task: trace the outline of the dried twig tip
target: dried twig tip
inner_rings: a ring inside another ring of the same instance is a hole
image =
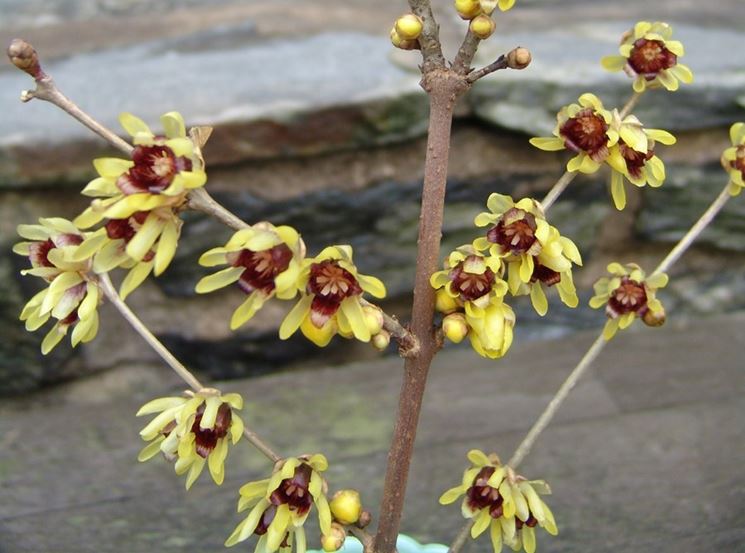
[[[520,70],[525,68],[532,62],[532,55],[528,49],[522,47],[518,47],[507,53],[507,63],[509,68]]]
[[[36,79],[40,77],[42,73],[38,55],[36,51],[32,45],[24,40],[20,39],[14,39],[8,47],[7,54],[11,62],[18,68],[29,74]]]

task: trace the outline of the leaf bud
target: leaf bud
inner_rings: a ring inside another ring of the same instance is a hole
[[[21,39],[14,39],[7,48],[7,54],[10,60],[15,66],[36,79],[42,76],[42,72],[37,52],[31,44]]]
[[[345,489],[335,493],[329,504],[332,516],[338,522],[345,525],[353,524],[357,522],[360,516],[362,509],[361,499],[358,491],[353,489]]]
[[[357,526],[364,529],[366,527],[371,523],[372,519],[372,515],[369,511],[363,510],[360,515],[359,519],[357,522]]]

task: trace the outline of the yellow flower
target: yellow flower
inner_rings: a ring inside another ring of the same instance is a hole
[[[610,263],[606,269],[613,276],[600,278],[594,285],[595,295],[591,299],[589,303],[592,308],[605,307],[608,320],[604,328],[603,334],[606,340],[610,340],[616,333],[619,328],[624,329],[631,325],[636,318],[641,318],[643,322],[649,326],[659,326],[665,323],[665,312],[661,302],[656,297],[657,290],[666,286],[668,282],[668,276],[663,273],[656,273],[647,277],[638,265],[631,263],[624,266],[619,263]]]
[[[352,259],[353,252],[350,245],[326,247],[316,258],[304,260],[297,282],[297,286],[301,293],[301,299],[286,316],[280,327],[279,335],[282,340],[287,339],[300,328],[303,334],[317,345],[322,347],[328,344],[333,336],[338,333],[346,337],[353,336],[362,342],[369,342],[378,324],[373,317],[366,317],[361,300],[364,291],[377,298],[383,298],[386,293],[385,285],[377,278],[358,273]]]
[[[172,259],[176,249],[181,226],[177,211],[186,201],[187,193],[192,189],[204,186],[206,177],[198,150],[186,133],[182,116],[174,111],[160,117],[165,131],[165,137],[155,136],[143,121],[128,112],[120,116],[121,125],[132,136],[135,146],[131,160],[115,158],[100,158],[93,161],[99,176],[88,184],[81,193],[95,198],[90,207],[75,219],[75,224],[82,228],[90,228],[106,218],[116,227],[129,227],[108,230],[111,240],[123,239],[127,255],[137,262],[153,260],[152,268],[157,276],[164,271]]]
[[[180,475],[188,472],[185,485],[188,490],[199,476],[206,464],[215,483],[221,485],[224,479],[224,462],[228,452],[228,441],[235,445],[242,436],[244,425],[236,411],[242,409],[243,399],[237,393],[223,394],[212,388],[205,388],[197,392],[187,391],[183,397],[169,397],[159,398],[147,403],[137,412],[137,416],[160,413],[141,430],[140,434],[143,440],[150,442],[139,454],[138,461],[145,462],[161,452],[168,458],[175,461],[175,472]]]
[[[200,257],[199,263],[207,268],[228,263],[230,267],[203,278],[196,284],[196,292],[201,293],[208,293],[236,282],[247,295],[246,299],[234,312],[230,322],[231,329],[235,330],[252,318],[268,299],[276,295],[280,299],[288,300],[294,298],[298,292],[297,283],[305,250],[305,245],[296,230],[287,226],[276,227],[268,223],[259,223],[250,227],[236,232],[224,246],[211,249]]]
[[[690,68],[678,62],[678,58],[684,56],[684,48],[681,42],[672,39],[672,27],[666,23],[641,21],[636,24],[633,29],[624,34],[619,50],[621,55],[604,57],[600,62],[606,70],[613,72],[623,70],[634,79],[633,88],[636,92],[642,92],[647,88],[657,88],[661,86],[670,91],[678,90],[680,81],[687,84],[693,82],[693,75]]]
[[[730,178],[729,192],[731,196],[736,196],[740,194],[745,186],[745,123],[741,122],[732,125],[730,129],[730,138],[733,146],[725,150],[722,157],[722,165],[729,174]]]
[[[95,275],[91,275],[92,263],[91,258],[92,250],[85,245],[87,235],[83,233],[71,222],[62,218],[42,218],[39,225],[18,225],[18,234],[30,241],[16,243],[13,249],[15,253],[28,257],[32,267],[21,273],[40,277],[49,283],[48,287],[34,295],[23,308],[20,317],[29,331],[35,331],[52,318],[57,320],[42,342],[41,349],[45,355],[55,347],[72,327],[71,343],[73,347],[91,341],[97,334],[99,322],[97,309],[102,297]]]
[[[467,20],[471,20],[481,15],[490,16],[497,7],[502,11],[507,11],[514,6],[516,0],[454,0],[455,8],[461,18]]]
[[[617,130],[612,127],[612,113],[604,108],[602,103],[594,94],[586,93],[579,97],[579,104],[571,104],[561,109],[557,116],[557,125],[554,130],[554,137],[538,137],[530,139],[530,143],[537,148],[547,151],[554,151],[567,149],[578,154],[567,163],[567,170],[571,172],[577,171],[588,174],[595,173],[608,156],[609,148],[616,144],[619,138]]]
[[[507,292],[507,283],[500,277],[503,273],[502,260],[497,256],[486,257],[478,252],[471,244],[460,247],[449,255],[445,262],[445,270],[434,273],[429,280],[438,295],[437,308],[448,315],[443,319],[443,331],[446,337],[457,344],[468,334],[475,351],[484,357],[495,358],[502,357],[508,350],[512,342],[515,317],[511,308],[502,302]]]
[[[530,295],[535,310],[542,316],[547,312],[548,304],[543,287],[556,285],[561,301],[570,307],[577,307],[578,301],[572,275],[572,264],[582,265],[581,255],[575,244],[569,239],[560,235],[558,230],[547,223],[539,202],[527,198],[515,203],[511,197],[494,193],[488,199],[487,206],[490,211],[479,214],[474,221],[477,227],[490,227],[485,236],[474,241],[474,247],[479,250],[488,250],[492,256],[502,258],[507,265],[508,287],[513,295]]]
[[[621,120],[618,112],[614,111],[614,127],[618,128],[619,136],[618,143],[611,147],[606,161],[612,170],[611,177],[611,194],[615,205],[618,210],[622,210],[626,204],[626,195],[624,185],[624,179],[639,187],[643,187],[647,184],[655,188],[661,186],[665,178],[665,168],[663,163],[655,154],[655,143],[659,142],[666,145],[672,145],[677,141],[673,135],[663,130],[655,129],[646,129],[634,115],[630,115]]]
[[[322,454],[284,459],[275,466],[274,472],[270,478],[245,484],[240,490],[239,513],[250,508],[249,514],[235,529],[225,543],[228,548],[247,539],[253,534],[259,536],[256,551],[264,553],[272,553],[278,550],[283,553],[290,553],[294,546],[296,553],[306,553],[306,539],[304,525],[314,504],[317,508],[321,533],[328,536],[331,532],[332,517],[326,495],[327,485],[321,474],[328,468],[328,462]]]
[[[471,531],[471,538],[476,539],[488,529],[494,551],[498,553],[505,544],[517,551],[523,549],[528,553],[534,553],[536,546],[535,527],[540,526],[552,535],[556,535],[558,531],[553,514],[550,509],[540,497],[551,493],[549,486],[542,480],[529,481],[523,477],[515,474],[512,468],[501,464],[495,453],[488,456],[478,450],[472,450],[467,454],[472,466],[464,471],[461,484],[444,492],[438,501],[444,505],[451,504],[463,496],[461,510],[464,518],[473,520]]]

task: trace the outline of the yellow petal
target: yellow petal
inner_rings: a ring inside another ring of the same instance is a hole
[[[209,293],[238,281],[245,268],[243,267],[229,267],[216,273],[202,278],[197,284],[195,288],[196,292],[202,294]]]
[[[623,210],[626,205],[626,194],[622,174],[616,171],[612,171],[610,184],[612,197],[617,210]]]
[[[121,285],[119,294],[123,300],[140,285],[149,275],[153,267],[153,262],[140,262],[135,265],[128,273]]]
[[[542,286],[540,282],[535,282],[531,287],[531,291],[530,295],[532,304],[537,313],[541,316],[543,316],[547,313],[548,309],[548,304],[546,296]]]
[[[119,115],[119,122],[124,129],[130,136],[134,136],[138,134],[147,134],[151,135],[153,134],[147,124],[141,119],[128,112],[124,112]]]
[[[45,337],[41,345],[41,351],[43,355],[47,355],[64,337],[67,331],[67,325],[63,325],[55,324]]]
[[[159,276],[169,265],[175,255],[177,247],[181,224],[181,220],[168,219],[163,229],[158,244],[154,260],[154,272],[155,276]]]
[[[163,126],[165,133],[168,138],[177,138],[186,136],[186,133],[184,120],[180,113],[172,111],[161,116],[160,121]]]
[[[303,296],[300,300],[287,315],[280,326],[279,333],[280,339],[284,340],[288,338],[297,331],[303,321],[307,316],[311,306],[312,300],[312,296]]]
[[[255,291],[248,296],[248,297],[234,312],[231,318],[230,325],[231,330],[235,330],[244,324],[252,318],[264,304],[266,297],[262,292]]]
[[[529,140],[530,144],[539,149],[546,151],[556,151],[565,149],[565,145],[564,141],[560,138],[556,137],[536,137]]]
[[[627,62],[627,58],[620,56],[606,56],[601,59],[601,63],[602,67],[608,71],[613,72],[621,71],[625,66]]]
[[[94,167],[101,177],[104,177],[114,179],[126,172],[135,165],[133,161],[119,158],[98,158],[93,161]]]

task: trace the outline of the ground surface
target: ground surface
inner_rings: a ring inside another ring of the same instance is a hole
[[[521,469],[529,478],[547,478],[555,491],[550,500],[561,528],[559,538],[539,535],[540,552],[745,552],[745,395],[745,364],[741,345],[745,339],[745,315],[703,320],[695,325],[626,333],[612,343],[574,393]],[[229,454],[226,482],[220,489],[203,479],[188,494],[165,461],[137,464],[138,430],[144,423],[132,415],[146,399],[172,392],[179,385],[166,370],[145,371],[133,368],[81,381],[21,399],[4,401],[0,407],[0,550],[4,553],[135,553],[196,551],[223,552],[222,542],[239,520],[234,510],[238,486],[267,472],[267,462],[244,443]],[[586,333],[562,341],[519,343],[502,363],[485,362],[466,349],[445,350],[433,369],[416,450],[403,531],[427,541],[447,541],[463,523],[457,507],[439,508],[436,497],[459,480],[468,448],[495,450],[507,458],[560,382],[595,337]],[[293,455],[321,450],[329,456],[331,489],[356,485],[371,509],[376,510],[400,377],[400,363],[395,358],[343,367],[290,372],[263,378],[231,382],[225,388],[243,393],[247,401],[244,418],[279,450]],[[491,551],[487,541],[481,541],[470,551]]]

